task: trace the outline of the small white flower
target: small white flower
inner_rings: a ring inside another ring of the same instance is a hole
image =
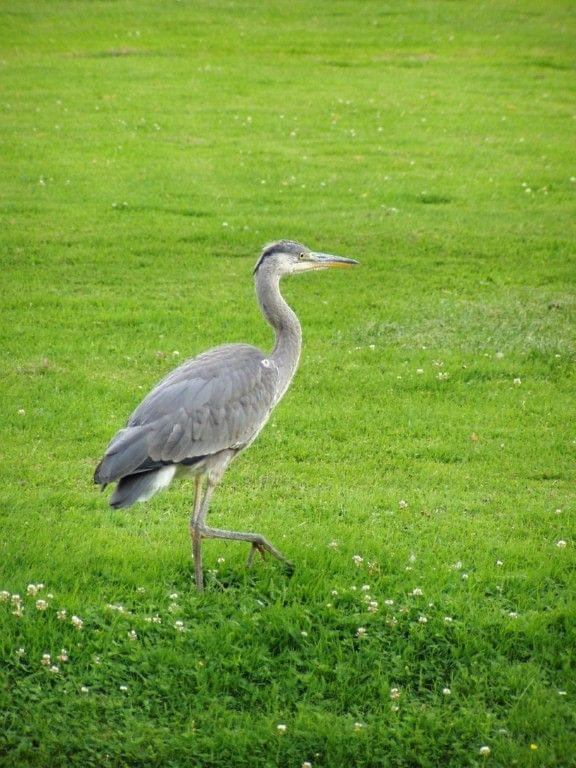
[[[280,723],[276,726],[278,732],[282,734],[283,734],[286,732],[287,728],[286,724]]]
[[[36,601],[36,609],[40,611],[44,611],[47,609],[48,605],[47,601],[43,600],[44,599],[40,599]]]
[[[17,649],[16,654],[19,657],[21,657],[25,655],[25,649],[22,647],[21,647]]]
[[[457,561],[450,567],[454,570],[460,570],[463,566],[462,562],[461,561]]]
[[[81,686],[80,688],[80,692],[84,694],[86,694],[89,692],[89,688],[86,686]]]
[[[38,590],[38,586],[35,584],[29,584],[27,587],[27,594],[30,596],[34,596],[37,594]]]
[[[565,696],[567,695],[567,691],[563,690],[558,690],[558,692],[557,692],[559,696]]]
[[[415,370],[418,375],[422,375],[424,373],[424,369],[420,368],[419,368]]]
[[[3,590],[4,591],[0,591],[0,602],[7,602],[9,601],[11,596],[9,591]]]
[[[44,653],[42,656],[41,660],[41,664],[45,666],[50,666],[51,664],[51,655],[48,653]]]
[[[352,559],[353,559],[353,561],[356,566],[360,566],[363,563],[364,559],[362,556],[358,555],[354,555]]]
[[[108,605],[106,607],[110,610],[115,611],[119,613],[124,613],[125,609],[123,605],[119,604],[107,604]]]
[[[423,595],[423,591],[421,588],[417,587],[413,589],[410,594],[413,596],[421,596]]]
[[[331,592],[332,597],[333,596],[337,596],[339,594],[337,590],[335,589],[334,588]]]
[[[447,623],[451,623],[453,622],[453,618],[450,616],[445,616],[444,618],[444,622]]]
[[[131,641],[136,641],[138,638],[138,636],[135,630],[132,630],[128,632],[128,636]]]
[[[60,668],[56,665],[51,665],[49,669],[50,672],[56,674],[60,672]]]
[[[18,408],[18,415],[23,416],[24,416],[26,412],[24,408],[20,408],[19,410]]]
[[[389,606],[393,606],[394,604],[394,600],[392,599],[386,599],[384,602],[385,605]]]
[[[372,613],[376,613],[378,610],[378,602],[374,600],[371,600],[368,604],[368,611]]]
[[[225,563],[226,561],[224,557],[218,557],[217,559],[217,563],[221,565]]]
[[[370,590],[370,586],[371,585],[366,584],[362,585],[361,590],[364,592],[369,592]]]
[[[361,731],[364,727],[365,727],[363,723],[359,722],[355,722],[354,725],[354,731],[357,732]]]
[[[308,636],[308,632],[304,630],[302,631],[300,632],[302,633],[300,633],[302,637],[306,637]]]
[[[179,597],[179,593],[176,592],[169,594],[169,598],[174,601],[175,599],[176,601]]]
[[[501,560],[497,560],[496,562],[496,566],[500,567],[503,566],[503,561]]]
[[[556,546],[561,549],[566,548],[567,544],[567,542],[566,541],[561,539],[556,542]]]
[[[485,746],[481,746],[479,750],[479,754],[486,757],[490,755],[491,754],[491,750],[489,746],[483,745]]]
[[[515,377],[513,381],[514,385],[521,385],[522,382],[520,378],[519,377]]]
[[[74,614],[71,618],[71,622],[74,627],[79,630],[83,628],[84,623],[82,619],[75,615]]]
[[[464,580],[468,580],[469,578],[469,574],[467,573],[462,573],[461,575],[461,579]]]
[[[184,631],[185,629],[184,622],[180,620],[179,620],[174,623],[174,628],[179,631]]]
[[[301,768],[312,768],[312,763],[308,761],[304,761],[301,766]]]
[[[61,621],[65,620],[67,617],[67,613],[66,609],[62,609],[57,611],[57,619]]]
[[[68,653],[66,649],[62,649],[60,654],[58,655],[58,659],[61,663],[65,663],[69,661],[69,657]]]
[[[362,637],[366,636],[366,633],[367,631],[365,627],[358,627],[356,632],[356,636],[358,637]]]
[[[518,613],[515,611],[510,611],[508,614],[509,617],[514,619],[518,618]]]
[[[418,623],[422,624],[426,624],[428,621],[427,617],[423,615],[420,615],[418,619]]]
[[[408,507],[408,502],[403,499],[400,499],[398,503],[399,508],[403,509]]]
[[[127,692],[128,690],[128,686],[124,685],[120,685],[119,688],[119,690],[123,692]]]
[[[329,548],[334,549],[338,549],[339,545],[339,544],[336,540],[332,540],[328,545]]]
[[[400,689],[396,687],[394,687],[390,689],[390,698],[393,700],[397,700],[400,698],[401,694]]]
[[[11,601],[12,605],[17,606],[21,604],[21,598],[19,594],[15,593],[11,595]]]
[[[444,687],[442,690],[442,694],[445,696],[450,696],[451,694],[451,689],[447,687]]]

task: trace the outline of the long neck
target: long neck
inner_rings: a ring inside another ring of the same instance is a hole
[[[275,331],[276,341],[273,351],[270,357],[278,367],[280,380],[277,400],[282,397],[289,385],[296,371],[300,354],[302,339],[301,327],[296,315],[283,298],[280,292],[279,284],[280,278],[275,272],[263,265],[256,273],[256,292],[261,309],[267,321]]]

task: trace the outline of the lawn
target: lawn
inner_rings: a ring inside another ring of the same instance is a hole
[[[0,212],[0,380],[2,409],[0,455],[0,762],[3,767],[281,768],[558,767],[576,765],[575,384],[576,333],[574,5],[566,0],[395,0],[262,2],[113,0],[3,1],[0,5]],[[111,510],[91,479],[106,444],[151,386],[180,361],[220,342],[246,341],[270,350],[274,340],[254,301],[251,271],[263,244],[284,237],[361,261],[362,268],[286,278],[282,291],[301,319],[304,335],[301,365],[291,389],[254,445],[233,464],[213,498],[211,524],[263,533],[296,564],[292,577],[273,559],[245,571],[246,544],[205,542],[206,592],[194,590],[188,529],[194,484],[188,481],[128,510]]]

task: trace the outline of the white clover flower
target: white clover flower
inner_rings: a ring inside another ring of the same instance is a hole
[[[445,696],[450,696],[451,694],[451,689],[447,687],[444,687],[442,690],[442,694]]]
[[[49,669],[50,672],[56,674],[60,672],[60,668],[56,665],[51,665]]]
[[[80,692],[84,694],[86,694],[89,692],[89,688],[86,686],[81,686],[80,688]]]
[[[47,601],[42,599],[38,599],[40,600],[37,600],[35,605],[37,610],[41,611],[45,611],[47,609],[48,605]]]
[[[12,605],[17,606],[21,604],[21,597],[19,594],[15,593],[11,595],[11,601]]]
[[[74,614],[71,618],[71,622],[74,627],[79,630],[83,628],[84,623],[82,619],[75,615]]]
[[[372,613],[376,613],[378,610],[378,602],[374,600],[371,600],[368,604],[368,611]]]
[[[364,559],[362,556],[358,555],[354,555],[352,559],[353,559],[354,564],[358,567],[359,566],[363,563]]]
[[[128,632],[128,636],[131,641],[136,641],[138,637],[138,636],[135,630],[132,630]]]
[[[385,605],[389,606],[393,606],[394,604],[394,600],[392,599],[386,599],[384,602]]]
[[[282,723],[279,723],[276,727],[278,732],[281,734],[283,734],[286,732],[287,728],[286,724]]]
[[[65,663],[69,661],[69,657],[68,653],[66,649],[61,649],[61,653],[57,656],[58,660],[62,663]]]
[[[302,630],[300,634],[301,634],[302,637],[308,637],[308,632],[304,630]]]
[[[400,689],[396,687],[394,687],[390,689],[390,697],[392,700],[396,700],[400,698],[401,694]]]
[[[170,600],[177,600],[179,597],[179,593],[175,592],[169,595]]]
[[[500,567],[503,566],[503,561],[501,560],[497,560],[496,562],[496,566]]]
[[[40,663],[45,666],[50,666],[51,664],[51,655],[48,653],[44,653],[42,656],[41,661]]]
[[[557,692],[559,696],[565,696],[567,695],[567,691],[563,690],[558,690],[558,692]]]
[[[561,549],[566,548],[567,544],[567,542],[566,541],[561,539],[556,542],[556,546]]]
[[[519,377],[515,377],[513,381],[514,385],[519,386],[517,385],[521,385],[522,382],[520,378]]]
[[[334,549],[338,549],[339,545],[339,544],[336,540],[332,540],[328,545],[329,548]]]
[[[67,618],[67,613],[66,609],[60,609],[62,610],[58,610],[56,615],[58,620],[63,621]]]
[[[403,509],[408,507],[408,503],[406,500],[402,499],[398,501],[398,504],[399,508]]]
[[[420,615],[418,619],[418,623],[422,624],[426,624],[428,621],[427,617],[423,615]]]
[[[508,614],[509,617],[514,619],[518,618],[518,613],[515,611],[510,611]]]
[[[358,637],[362,637],[366,636],[366,633],[367,631],[365,627],[358,627],[356,632],[356,636]]]
[[[185,629],[184,622],[180,620],[179,620],[174,623],[174,628],[179,631],[184,631]]]
[[[107,604],[106,607],[107,609],[118,612],[119,613],[124,613],[125,609],[123,605],[117,603],[115,604]]]
[[[485,746],[481,746],[479,750],[479,754],[485,757],[489,756],[491,754],[491,750],[489,746],[483,745]]]
[[[366,584],[365,584],[361,586],[361,591],[366,592],[368,592],[370,589],[370,585]]]
[[[25,655],[25,649],[22,647],[21,647],[16,650],[16,655],[19,657],[21,657]]]
[[[35,584],[29,584],[27,587],[27,594],[30,596],[34,596],[37,594],[38,590],[38,586]]]
[[[417,587],[413,589],[410,594],[413,596],[417,597],[419,596],[423,596],[423,591],[421,588]]]
[[[123,692],[127,692],[128,690],[128,686],[124,685],[120,685],[119,688],[119,690]]]
[[[444,622],[447,623],[451,623],[453,622],[453,618],[450,616],[445,616],[444,618]]]
[[[9,601],[11,596],[10,592],[6,591],[7,590],[3,590],[1,591],[0,592],[0,602],[7,602]]]
[[[363,723],[359,722],[355,722],[354,725],[354,731],[357,732],[361,731],[364,727],[365,727]]]

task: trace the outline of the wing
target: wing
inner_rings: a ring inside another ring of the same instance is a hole
[[[266,422],[274,404],[278,383],[278,371],[276,365],[260,350],[252,346],[239,344],[217,347],[187,361],[169,374],[153,389],[131,415],[126,427],[118,432],[111,442],[95,474],[95,483],[109,483],[134,472],[145,471],[169,463],[191,463],[200,458],[228,448],[240,449],[252,441]]]

